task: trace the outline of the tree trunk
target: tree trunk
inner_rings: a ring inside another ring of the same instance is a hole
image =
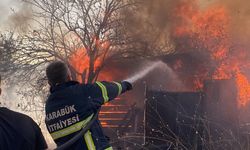
[[[95,61],[94,54],[92,51],[89,56],[89,73],[87,83],[92,83],[95,76],[94,69],[95,65]]]

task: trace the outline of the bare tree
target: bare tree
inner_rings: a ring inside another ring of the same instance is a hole
[[[23,0],[32,13],[26,13],[30,16],[22,16],[25,20],[29,20],[25,33],[20,34],[12,32],[5,36],[4,43],[1,50],[6,57],[6,63],[1,65],[1,70],[16,86],[17,82],[22,87],[27,83],[27,87],[32,86],[33,88],[26,88],[26,92],[20,91],[20,94],[31,98],[31,103],[38,100],[31,94],[38,96],[46,96],[46,84],[44,74],[45,65],[49,62],[55,60],[60,60],[66,63],[70,68],[73,79],[86,83],[90,83],[96,80],[100,72],[108,59],[115,59],[151,56],[155,56],[155,52],[160,55],[170,49],[167,38],[165,42],[164,36],[157,39],[160,30],[153,36],[147,34],[145,29],[139,32],[144,36],[137,36],[132,30],[128,30],[127,26],[129,21],[129,13],[137,12],[138,5],[135,5],[134,1],[126,0],[116,1],[118,0]],[[43,108],[43,103],[39,101],[39,107]],[[150,33],[155,32],[152,26]],[[77,67],[84,65],[81,69]],[[32,95],[27,96],[27,92]],[[33,90],[35,88],[39,90]]]
[[[85,82],[90,83],[96,80],[100,72],[104,66],[107,59],[115,59],[151,56],[166,54],[172,48],[167,35],[161,34],[160,28],[157,30],[147,22],[144,30],[139,30],[138,25],[131,29],[129,14],[134,13],[138,13],[138,6],[134,0],[123,0],[119,1],[115,0],[22,0],[29,5],[32,12],[32,16],[26,16],[25,20],[32,20],[32,25],[26,25],[31,28],[26,29],[26,34],[18,35],[14,35],[15,41],[12,42],[10,49],[12,57],[11,62],[15,67],[20,69],[23,77],[30,80],[33,72],[37,72],[37,68],[42,67],[48,62],[56,59],[65,62],[70,68],[73,79]],[[84,63],[85,68],[80,69],[76,67],[83,64],[80,63]],[[73,60],[77,56],[81,61]],[[137,17],[132,17],[132,20],[137,20]],[[134,33],[137,28],[139,33]],[[141,20],[140,24],[145,21]]]
[[[14,69],[12,65],[12,63],[9,63],[12,57],[13,49],[10,47],[13,47],[14,43],[14,41],[15,41],[13,37],[14,33],[12,32],[7,32],[4,34],[0,34],[0,73],[6,72],[4,73],[9,73],[9,70],[14,70]]]
[[[105,63],[106,58],[116,55],[119,53],[117,46],[121,39],[118,35],[119,35],[120,30],[116,30],[120,27],[121,22],[121,18],[119,18],[119,10],[127,6],[125,2],[113,0],[38,0],[24,1],[30,5],[33,11],[32,16],[28,16],[33,20],[33,27],[26,33],[15,37],[16,39],[10,47],[5,49],[7,52],[10,48],[12,52],[12,62],[15,66],[23,71],[25,78],[30,77],[35,70],[46,63],[56,59],[65,62],[70,68],[73,78],[76,79],[80,76],[82,81],[90,83],[94,81],[98,76]],[[79,57],[86,59],[87,67],[80,72],[76,68],[71,59],[75,55],[82,55]],[[98,60],[98,66],[94,63]]]

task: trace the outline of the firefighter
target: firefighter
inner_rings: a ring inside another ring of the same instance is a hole
[[[45,108],[46,114],[45,122],[48,130],[51,135],[57,146],[64,144],[79,133],[84,126],[89,122],[102,105],[106,103],[115,98],[121,94],[127,91],[132,89],[132,85],[128,82],[125,81],[121,82],[96,82],[93,84],[81,84],[75,81],[72,81],[70,75],[68,67],[64,63],[59,61],[55,61],[48,65],[46,69],[46,73],[50,87],[50,94],[46,102]],[[97,118],[94,122],[88,131],[78,139],[75,143],[71,145],[68,149],[73,150],[112,150],[107,138],[104,134],[99,120]]]
[[[29,116],[16,112],[15,112],[4,107],[0,107],[0,150],[42,150],[47,149],[47,145],[45,140],[39,127]],[[0,85],[1,83],[1,76],[0,78]],[[1,87],[0,89],[0,96],[1,94]]]

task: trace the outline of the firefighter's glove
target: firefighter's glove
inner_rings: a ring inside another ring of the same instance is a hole
[[[123,81],[123,84],[127,85],[126,86],[126,90],[128,91],[133,89],[133,85],[127,81]]]

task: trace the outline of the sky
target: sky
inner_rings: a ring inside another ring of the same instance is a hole
[[[8,25],[8,19],[11,15],[12,13],[13,15],[13,10],[18,11],[18,9],[22,6],[22,2],[21,1],[23,0],[0,0],[0,28],[2,28]]]
[[[13,11],[14,9],[16,13],[19,9],[20,8],[22,8],[22,0],[0,0],[0,28],[2,28],[8,26],[8,19],[11,15],[12,13],[13,15]],[[201,5],[202,6],[206,5],[206,4],[211,2],[212,1],[214,0],[199,0]]]

